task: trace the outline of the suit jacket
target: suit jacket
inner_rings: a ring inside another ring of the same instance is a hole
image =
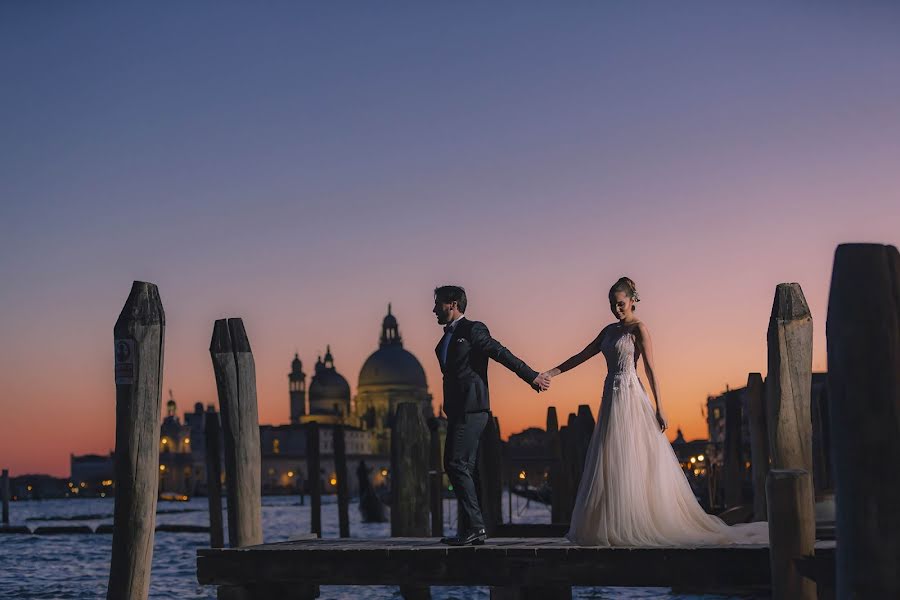
[[[448,347],[446,362],[441,365],[443,376],[444,408],[449,420],[465,419],[466,412],[490,411],[490,404],[487,369],[488,359],[492,358],[530,384],[539,374],[535,371],[496,340],[492,338],[488,329],[482,322],[468,320],[464,316],[456,324]],[[440,364],[440,340],[435,350]]]

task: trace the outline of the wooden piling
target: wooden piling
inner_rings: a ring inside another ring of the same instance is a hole
[[[760,373],[749,373],[747,384],[747,390],[749,409],[749,419],[751,439],[751,459],[753,490],[754,521],[767,521],[766,486],[766,481],[769,470],[769,457],[768,432],[766,421],[764,383]]]
[[[569,521],[571,517],[570,503],[566,499],[569,495],[568,491],[569,487],[562,455],[562,449],[556,408],[552,406],[547,408],[546,435],[545,441],[550,464],[551,510],[551,523],[561,523]]]
[[[828,390],[831,412],[831,426],[836,502],[836,534],[838,541],[836,571],[837,598],[900,598],[900,520],[897,516],[900,503],[900,480],[895,473],[900,460],[900,257],[896,247],[876,244],[842,244],[836,250],[831,282],[827,320]]]
[[[217,387],[222,423],[228,503],[228,534],[230,547],[238,547],[259,544],[263,542],[261,515],[261,460],[255,374],[255,365],[249,341],[242,320],[238,318],[218,319],[214,325],[210,351]]]
[[[397,407],[391,442],[391,535],[395,537],[427,537],[429,530],[428,452],[430,444],[430,436],[417,404],[413,402],[400,402]]]
[[[502,446],[500,436],[499,423],[496,417],[491,416],[488,420],[483,432],[478,453],[478,473],[480,480],[481,495],[479,501],[485,523],[486,532],[489,537],[495,535],[498,527],[502,522]]]
[[[339,537],[345,538],[350,537],[349,516],[348,510],[349,498],[347,475],[345,440],[344,425],[339,424],[334,427],[333,436],[334,455],[337,484],[338,515],[339,525]]]
[[[770,563],[772,586],[772,598],[776,600],[816,600],[817,590],[815,582],[802,576],[797,567],[798,559],[814,556],[815,526],[814,509],[810,502],[812,483],[809,473],[798,469],[783,470],[773,469],[768,474],[766,489],[769,519],[768,524],[770,547]]]
[[[443,479],[443,474],[440,429],[440,421],[433,417],[428,420],[428,425],[430,432],[429,457],[430,466],[429,471],[429,490],[431,521],[431,534],[434,538],[443,536],[443,505],[442,501]]]
[[[768,357],[768,371],[765,383],[766,406],[772,469],[802,469],[812,474],[812,431],[810,405],[813,329],[812,317],[800,285],[796,283],[780,283],[776,288],[767,335]]]
[[[561,469],[565,485],[563,489],[563,494],[561,498],[562,506],[562,513],[566,516],[566,520],[570,521],[574,508],[574,503],[577,492],[577,487],[573,465],[574,457],[573,447],[574,429],[568,425],[562,425],[559,430],[560,449],[561,461]]]
[[[742,411],[741,398],[737,391],[728,391],[725,396],[725,423],[724,464],[724,481],[725,503],[726,509],[741,505],[743,501],[743,483],[744,463],[742,453]]]
[[[114,468],[116,487],[111,561],[107,598],[111,600],[142,600],[148,597],[153,549],[159,476],[159,432],[161,408],[161,387],[164,350],[165,317],[157,286],[151,283],[135,281],[128,298],[114,326],[114,342],[116,398],[116,445],[114,457]]]
[[[311,517],[310,532],[322,538],[321,510],[320,445],[320,434],[318,422],[309,422],[306,427],[307,457],[307,485],[310,498],[310,513]]]
[[[9,526],[10,521],[9,516],[10,487],[9,482],[9,473],[7,469],[3,469],[0,478],[0,498],[2,498],[2,526]]]
[[[391,430],[391,537],[428,537],[430,529],[429,524],[429,490],[428,479],[430,436],[419,403],[415,402],[402,402],[397,405],[394,424]],[[429,587],[400,585],[400,593],[407,600],[422,600],[430,598]]]
[[[213,412],[207,412],[204,417],[205,425],[206,477],[210,528],[210,544],[212,548],[220,548],[224,547],[221,489],[220,434],[219,413]]]

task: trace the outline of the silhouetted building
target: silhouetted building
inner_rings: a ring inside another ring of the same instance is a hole
[[[506,476],[511,478],[512,483],[526,484],[532,487],[540,487],[549,481],[549,477],[551,462],[548,452],[546,437],[546,431],[540,428],[532,427],[519,433],[510,435],[505,445],[505,466],[507,470]]]
[[[404,348],[397,320],[388,305],[388,314],[383,319],[379,347],[364,363],[360,371],[355,407],[356,423],[364,429],[374,433],[376,441],[373,451],[379,454],[390,455],[390,431],[397,405],[402,402],[414,402],[419,404],[426,420],[434,415],[431,395],[428,390],[424,369],[416,357]]]

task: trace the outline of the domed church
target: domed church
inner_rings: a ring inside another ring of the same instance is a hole
[[[301,395],[294,392],[302,392],[306,377],[302,372],[302,365],[296,355],[292,367],[292,372],[289,376],[291,387],[291,401],[292,422],[303,423],[313,421],[324,424],[355,424],[351,410],[351,393],[349,383],[335,368],[334,361],[329,344],[324,359],[318,357],[308,391],[309,413],[303,415]]]
[[[390,428],[397,404],[401,402],[418,402],[425,418],[433,416],[432,397],[428,392],[426,377],[422,366],[415,356],[404,348],[397,321],[393,315],[389,303],[387,315],[383,319],[379,348],[369,356],[361,368],[355,402],[355,413],[362,428],[375,432],[377,440],[376,445],[378,453],[388,453],[390,448]]]

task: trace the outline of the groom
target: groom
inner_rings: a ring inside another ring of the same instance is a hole
[[[439,324],[444,325],[444,333],[435,350],[443,373],[444,410],[449,421],[444,452],[444,466],[460,506],[457,536],[442,538],[442,543],[456,546],[482,544],[486,538],[485,526],[476,493],[473,477],[480,437],[491,415],[487,374],[488,358],[492,358],[513,372],[539,392],[549,388],[550,378],[540,375],[493,338],[483,323],[464,318],[467,302],[465,290],[457,286],[442,286],[434,290],[434,313]]]

